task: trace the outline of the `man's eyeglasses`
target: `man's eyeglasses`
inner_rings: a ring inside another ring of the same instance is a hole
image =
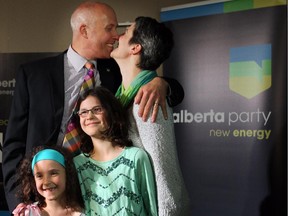
[[[96,106],[91,109],[87,110],[81,110],[76,113],[81,117],[84,118],[88,116],[90,111],[91,111],[93,115],[95,115],[102,114],[103,112],[103,108],[100,106]]]

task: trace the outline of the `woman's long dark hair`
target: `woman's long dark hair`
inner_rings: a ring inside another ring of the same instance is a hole
[[[123,147],[128,146],[132,146],[132,142],[128,139],[129,133],[129,120],[127,112],[122,106],[116,97],[107,89],[103,87],[97,87],[94,89],[89,90],[79,97],[76,108],[78,111],[81,104],[88,96],[92,96],[96,98],[100,101],[101,105],[104,110],[104,114],[107,122],[107,129],[104,131],[102,131],[102,138],[111,141],[113,146],[119,146]],[[81,144],[80,148],[83,153],[90,154],[93,152],[93,144],[91,138],[81,129],[79,116],[77,114],[77,124],[79,124],[81,140]]]

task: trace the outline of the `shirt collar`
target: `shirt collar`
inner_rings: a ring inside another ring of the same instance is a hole
[[[67,56],[68,60],[71,64],[75,70],[77,72],[78,72],[83,68],[85,64],[88,60],[83,57],[76,52],[72,47],[71,45],[70,45],[67,52]],[[89,61],[91,62],[95,65],[95,69],[97,67],[96,62],[95,60]]]

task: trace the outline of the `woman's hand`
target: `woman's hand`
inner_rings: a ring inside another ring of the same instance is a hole
[[[167,119],[168,117],[166,106],[166,98],[168,86],[168,84],[164,79],[157,77],[145,85],[140,88],[135,98],[135,103],[140,105],[139,106],[139,110],[138,114],[141,118],[142,116],[143,121],[147,121],[148,118],[151,110],[152,110],[152,114],[151,121],[155,123],[158,114],[159,106],[161,107],[163,114],[164,118]]]

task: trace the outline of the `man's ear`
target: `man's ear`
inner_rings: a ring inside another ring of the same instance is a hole
[[[131,50],[132,54],[135,55],[140,53],[142,49],[142,46],[139,44],[134,44]]]
[[[87,27],[87,26],[83,24],[83,25],[80,26],[80,33],[83,37],[87,39],[88,38]]]

